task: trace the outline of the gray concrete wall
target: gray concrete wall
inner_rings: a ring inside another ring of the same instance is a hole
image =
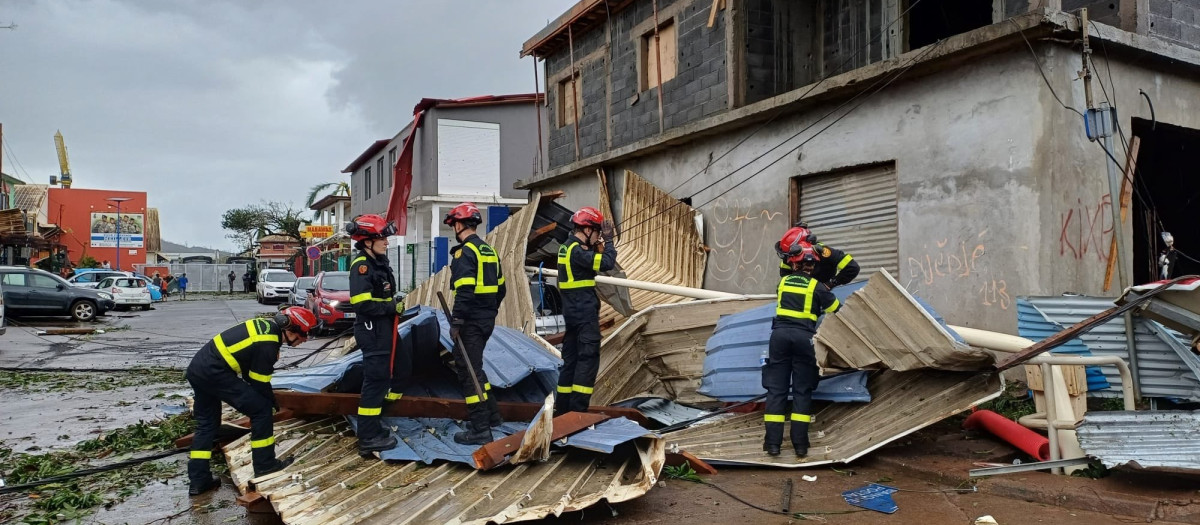
[[[391,168],[388,162],[388,153],[392,148],[396,148],[396,155],[399,156],[407,130],[397,134],[386,147],[359,166],[351,176],[351,216],[370,213],[377,214],[386,214],[392,181]],[[380,189],[377,171],[377,161],[382,157],[385,170],[384,185]],[[365,171],[366,167],[371,167],[371,191],[369,195],[365,190]]]
[[[639,49],[642,35],[653,30],[653,6],[649,0],[640,0],[615,15],[607,24],[574,37],[574,56],[581,79],[582,114],[579,120],[579,139],[580,159],[648,137],[659,132],[658,97],[657,86],[640,92]],[[678,33],[677,77],[663,82],[663,111],[665,128],[675,127],[728,108],[726,49],[726,28],[724,12],[720,13],[713,28],[706,27],[711,0],[658,0],[660,24],[673,19]],[[575,160],[575,125],[569,124],[559,127],[557,114],[559,82],[569,78],[571,63],[569,49],[562,49],[545,59],[550,128],[548,143],[550,168],[557,167]]]
[[[513,189],[516,180],[530,177],[536,173],[536,161],[544,156],[539,153],[537,113],[535,105],[531,102],[467,107],[433,108],[428,113],[422,134],[428,141],[422,153],[427,162],[426,168],[421,171],[422,189],[428,193],[413,193],[414,196],[438,193],[437,186],[438,175],[436,158],[437,146],[437,119],[443,119],[495,123],[500,125],[500,197],[513,198],[525,198],[527,191]]]
[[[1149,30],[1150,34],[1193,49],[1200,49],[1200,0],[1149,0]]]
[[[1075,12],[1082,8],[1088,8],[1089,19],[1093,21],[1117,27],[1121,27],[1120,10],[1120,0],[1061,0],[1062,11]]]

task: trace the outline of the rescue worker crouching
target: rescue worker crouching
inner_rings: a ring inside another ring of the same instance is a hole
[[[462,358],[454,359],[456,372],[463,390],[469,416],[469,429],[455,434],[453,439],[460,444],[485,444],[492,440],[491,428],[503,424],[496,398],[490,394],[491,387],[483,368],[484,349],[494,329],[499,307],[506,294],[505,280],[499,259],[494,249],[477,235],[476,229],[482,220],[478,207],[474,203],[465,202],[455,207],[446,214],[443,222],[454,229],[456,239],[460,244],[452,249],[451,284],[454,294],[451,328],[452,339],[460,340],[483,391],[480,395]]]
[[[812,340],[815,334],[818,318],[826,312],[835,312],[840,306],[839,301],[826,286],[813,277],[821,258],[815,247],[804,241],[806,231],[801,228],[793,228],[787,231],[778,245],[786,263],[792,271],[780,281],[777,291],[777,304],[769,344],[769,358],[762,372],[762,383],[767,392],[766,402],[764,451],[773,456],[780,454],[785,421],[791,420],[791,439],[796,455],[802,457],[807,455],[809,445],[808,428],[812,420],[811,405],[812,393],[820,379]],[[790,411],[787,403],[789,388],[792,396]]]
[[[220,483],[211,473],[210,464],[214,439],[221,421],[221,403],[225,402],[250,418],[253,468],[256,477],[281,470],[292,463],[293,458],[280,460],[275,457],[272,410],[278,408],[270,381],[283,342],[294,347],[304,342],[309,331],[316,327],[317,320],[311,311],[298,307],[288,307],[270,319],[257,318],[247,321],[222,332],[206,343],[194,357],[186,371],[186,378],[194,390],[193,418],[197,421],[188,464],[189,494],[195,496],[217,487]]]
[[[395,226],[376,214],[355,216],[347,225],[346,229],[360,253],[352,262],[350,273],[350,302],[355,312],[354,337],[362,353],[363,381],[357,415],[358,449],[363,454],[388,450],[399,444],[396,438],[382,423],[382,409],[385,400],[392,401],[400,399],[401,393],[393,391],[393,354],[397,316],[404,310],[404,304],[394,296],[396,292],[395,278],[386,256],[388,245],[387,237],[396,234]],[[399,390],[399,382],[394,389]]]
[[[569,411],[586,412],[589,408],[599,364],[600,333],[599,320],[600,301],[595,291],[595,276],[600,272],[612,270],[615,266],[617,254],[613,241],[613,227],[596,208],[582,207],[571,218],[575,226],[573,234],[560,248],[557,256],[558,285],[562,298],[564,319],[566,327],[562,353],[563,363],[560,369],[555,402],[555,416]]]
[[[831,289],[851,282],[860,274],[860,267],[850,254],[818,242],[817,237],[808,227],[806,223],[802,221],[796,223],[794,227],[802,230],[799,235],[802,242],[812,245],[817,254],[821,259],[813,275],[817,280]],[[783,277],[790,274],[792,270],[786,261],[786,255],[777,243],[776,250],[781,259],[779,274]]]

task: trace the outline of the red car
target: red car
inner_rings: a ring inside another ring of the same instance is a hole
[[[317,275],[312,288],[307,289],[306,307],[314,313],[319,321],[317,332],[343,331],[351,327],[355,320],[355,314],[349,302],[350,298],[349,287],[349,272],[336,271],[338,272],[322,272]]]

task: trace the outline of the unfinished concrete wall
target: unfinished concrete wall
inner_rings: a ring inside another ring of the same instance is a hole
[[[1062,0],[1062,11],[1075,12],[1082,8],[1088,8],[1089,19],[1096,22],[1110,25],[1114,27],[1121,27],[1120,8],[1120,0]]]
[[[585,158],[659,133],[658,87],[641,90],[640,49],[643,35],[653,31],[653,6],[650,0],[640,0],[617,13],[604,25],[574,38],[574,54],[582,85],[582,102],[579,123],[579,158]],[[724,12],[719,13],[712,28],[707,27],[711,0],[658,0],[659,24],[675,24],[677,39],[677,73],[675,78],[663,82],[663,121],[665,128],[677,127],[728,108],[726,48],[726,28]],[[550,127],[549,134],[549,164],[552,169],[576,160],[575,131],[573,124],[560,126],[558,83],[570,77],[570,50],[562,49],[545,59]]]
[[[1193,49],[1200,49],[1200,0],[1149,0],[1149,13],[1148,18],[1150,34]]]

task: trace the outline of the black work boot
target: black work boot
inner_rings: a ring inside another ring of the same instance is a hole
[[[257,464],[254,469],[254,476],[259,477],[283,470],[294,462],[294,457],[289,457],[282,460],[277,459],[272,463],[260,468]]]
[[[381,452],[395,448],[398,444],[398,439],[390,432],[377,437],[368,439],[359,438],[358,443],[358,448],[361,453]]]
[[[486,403],[489,414],[489,426],[494,428],[502,425],[504,421],[499,411],[497,402],[490,391],[488,394],[488,399]]]
[[[481,428],[473,424],[469,424],[466,430],[458,432],[453,436],[454,441],[459,444],[466,445],[483,445],[492,441],[492,433],[490,428],[485,425]]]
[[[808,432],[809,423],[805,422],[792,422],[791,427],[791,437],[793,447],[797,456],[802,458],[807,456],[810,444]]]
[[[555,399],[553,416],[556,417],[564,414],[570,412],[571,394],[569,393],[557,393]]]
[[[776,444],[764,443],[763,449],[768,455],[772,456],[776,456],[780,455],[781,451],[781,444]]]
[[[220,486],[220,481],[215,477],[210,474],[206,480],[203,479],[199,481],[193,480],[189,482],[189,496],[196,496],[217,488]]]

